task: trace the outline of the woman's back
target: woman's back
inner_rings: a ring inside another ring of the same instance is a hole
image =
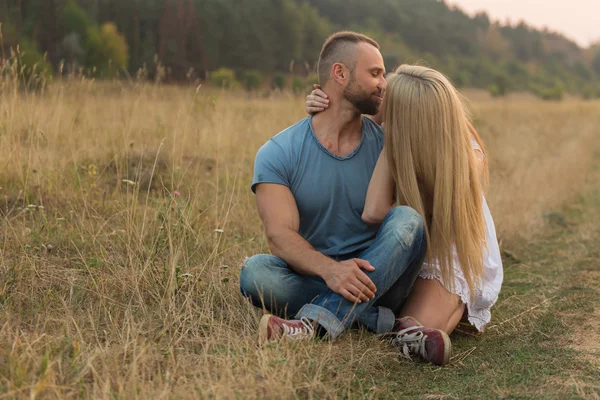
[[[484,273],[481,249],[486,241],[482,200],[482,184],[471,142],[472,127],[467,112],[456,90],[444,75],[427,67],[402,65],[389,77],[386,93],[385,132],[385,148],[391,174],[396,184],[396,199],[399,205],[409,205],[426,218],[429,260],[437,260],[443,278],[451,287],[453,283],[455,254],[460,262],[461,270],[471,291]]]

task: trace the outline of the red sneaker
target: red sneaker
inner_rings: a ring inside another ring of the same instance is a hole
[[[294,340],[311,340],[315,335],[315,331],[313,323],[308,318],[302,318],[299,320],[286,320],[273,315],[266,314],[261,318],[259,326],[259,338],[263,341],[276,340],[282,338]]]
[[[410,359],[415,356],[420,358],[435,365],[441,366],[445,365],[449,362],[452,350],[452,344],[447,334],[443,331],[436,329],[423,327],[417,320],[411,317],[405,317],[397,320],[391,341],[392,345],[399,347],[403,355]]]

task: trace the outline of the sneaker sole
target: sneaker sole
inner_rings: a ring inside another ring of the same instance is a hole
[[[272,315],[268,314],[266,314],[261,317],[261,319],[259,323],[259,330],[258,334],[259,338],[259,342],[262,343],[266,342],[270,340],[268,333],[268,327],[269,321]]]
[[[442,331],[442,336],[444,344],[444,356],[442,364],[439,366],[443,366],[449,363],[452,353],[452,343],[449,337],[446,333]]]

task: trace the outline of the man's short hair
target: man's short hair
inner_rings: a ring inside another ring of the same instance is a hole
[[[377,41],[365,35],[350,31],[343,31],[332,34],[325,42],[321,51],[317,66],[317,70],[320,84],[324,85],[330,77],[332,66],[336,63],[342,63],[353,72],[356,65],[357,59],[357,53],[355,47],[358,43],[365,42],[379,49],[380,47]]]

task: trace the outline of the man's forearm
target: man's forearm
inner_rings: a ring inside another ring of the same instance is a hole
[[[290,229],[286,229],[271,233],[267,233],[270,248],[273,254],[286,262],[292,269],[300,274],[305,275],[323,277],[323,273],[326,272],[335,261],[314,249],[309,243],[296,232]]]

